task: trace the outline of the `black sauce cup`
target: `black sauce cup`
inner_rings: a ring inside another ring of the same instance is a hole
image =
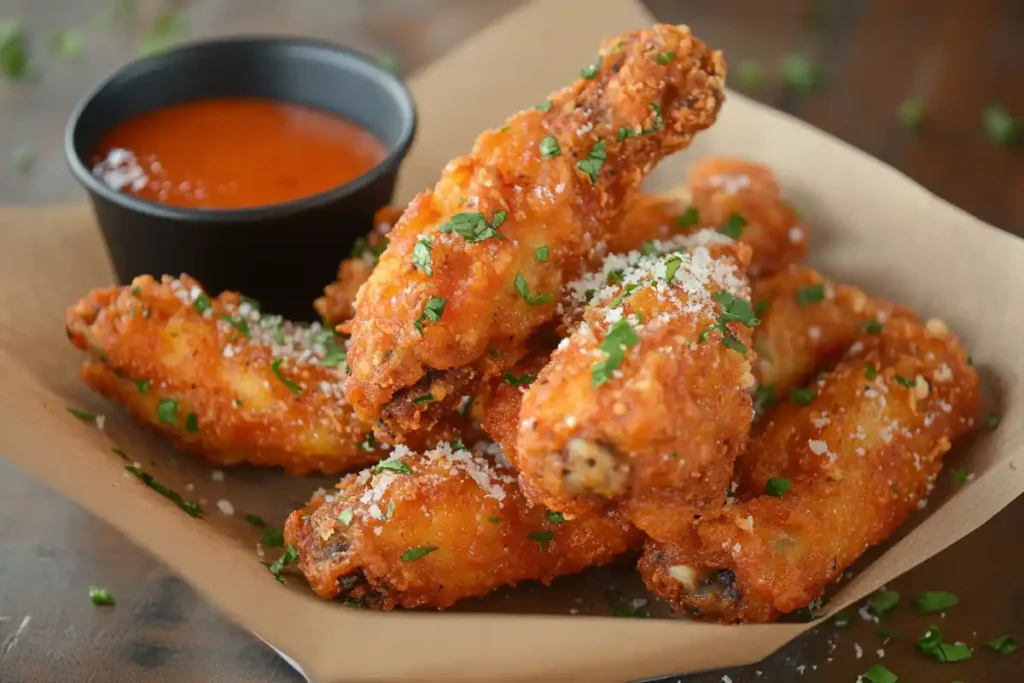
[[[392,199],[398,169],[415,136],[416,114],[412,96],[399,79],[363,55],[327,43],[294,38],[242,37],[190,44],[163,54],[130,63],[109,77],[76,108],[65,131],[65,152],[73,173],[88,192],[119,283],[126,284],[136,275],[191,274],[212,294],[231,288],[260,301],[264,310],[305,322],[317,318],[311,303],[335,277],[339,261],[349,254],[356,239],[371,230],[374,212]],[[238,210],[186,209],[148,201],[111,188],[91,173],[90,160],[103,136],[119,123],[138,114],[183,102],[222,97],[254,97],[299,104],[344,116],[377,136],[387,148],[387,155],[377,166],[350,182],[308,198]]]

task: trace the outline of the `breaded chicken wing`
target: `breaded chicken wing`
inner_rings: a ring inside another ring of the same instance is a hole
[[[584,69],[581,80],[536,108],[516,113],[500,128],[482,133],[470,154],[450,161],[436,187],[415,197],[390,235],[390,244],[357,299],[349,357],[352,374],[346,386],[346,395],[364,420],[389,422],[392,435],[420,428],[421,413],[450,407],[425,398],[460,394],[483,377],[499,375],[523,355],[519,349],[536,330],[553,320],[561,287],[601,260],[607,236],[621,225],[621,218],[641,180],[662,157],[686,147],[694,135],[713,123],[723,100],[724,65],[720,53],[711,51],[684,27],[660,25],[605,41],[595,62]],[[450,381],[437,377],[456,368],[461,376]],[[409,406],[387,411],[385,405],[405,402]]]
[[[769,275],[805,257],[807,250],[807,237],[806,230],[794,209],[783,199],[781,190],[773,173],[765,166],[741,159],[722,157],[710,157],[699,162],[691,168],[687,183],[693,202],[691,211],[682,222],[719,228],[753,249],[753,257],[749,270],[750,278],[755,279]]]
[[[700,521],[692,535],[678,544],[649,542],[639,566],[648,589],[689,615],[722,622],[765,622],[809,604],[869,547],[885,540],[926,500],[946,452],[972,425],[978,406],[978,377],[956,339],[938,319],[923,325],[913,320],[897,318],[885,324],[880,335],[865,335],[859,348],[817,383],[816,394],[806,406],[788,403],[777,409],[737,464],[741,502]]]
[[[770,402],[786,399],[792,389],[802,386],[817,370],[830,368],[864,333],[866,328],[880,327],[888,320],[895,317],[916,318],[915,313],[907,307],[871,297],[853,286],[833,283],[812,269],[794,265],[769,278],[753,281],[753,301],[760,323],[754,333],[754,347],[758,355],[753,374],[764,392],[770,392]]]
[[[86,382],[104,396],[128,408],[136,417],[174,438],[182,448],[222,466],[246,463],[262,466],[279,466],[291,473],[339,472],[379,460],[387,455],[372,440],[369,427],[357,419],[343,397],[345,351],[342,338],[316,324],[304,327],[259,312],[257,305],[230,291],[211,299],[193,279],[184,275],[180,279],[139,276],[127,287],[97,289],[67,311],[67,330],[73,344],[93,354],[81,371]]]
[[[582,318],[524,396],[514,461],[527,497],[569,517],[585,516],[610,506],[623,510],[636,525],[654,538],[671,539],[684,531],[703,507],[723,504],[736,457],[744,447],[752,418],[750,391],[755,383],[750,368],[751,327],[756,324],[749,301],[750,289],[743,272],[750,256],[749,248],[709,229],[672,243],[654,243],[646,252],[609,257],[601,270],[569,285],[568,291],[586,304]]]
[[[316,593],[325,599],[339,597],[388,609],[398,606],[446,608],[461,599],[483,595],[497,587],[533,579],[548,583],[556,577],[606,563],[642,545],[642,535],[616,516],[598,516],[572,522],[526,501],[515,482],[514,472],[490,457],[445,444],[420,456],[401,446],[394,449],[392,458],[360,473],[347,476],[331,494],[314,498],[308,506],[291,514],[285,526],[286,543],[298,549],[298,566]]]

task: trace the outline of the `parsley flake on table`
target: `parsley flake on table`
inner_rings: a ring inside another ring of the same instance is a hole
[[[302,388],[295,382],[287,379],[280,373],[280,366],[284,359],[282,358],[277,358],[272,361],[271,366],[272,371],[275,376],[294,396],[298,396],[302,394]]]
[[[414,328],[418,331],[421,336],[423,335],[423,323],[427,321],[434,322],[438,322],[441,318],[445,309],[446,299],[443,297],[431,297],[425,305],[422,313],[413,324]]]
[[[917,648],[922,652],[938,662],[951,663],[966,660],[972,658],[972,650],[963,642],[949,643],[942,642],[940,629],[934,625],[929,627],[925,634],[918,638],[916,642]]]
[[[69,407],[67,408],[68,412],[83,423],[88,424],[97,425],[98,415],[85,411]]]
[[[668,51],[660,53],[657,57],[656,60],[659,65],[666,65],[674,59],[676,55],[675,51]]]
[[[766,495],[777,498],[782,498],[792,485],[792,483],[789,479],[772,477],[768,479],[765,490]]]
[[[990,413],[986,419],[986,423],[989,429],[992,430],[996,429],[999,425],[1001,421],[1001,416],[996,413]]]
[[[922,100],[918,98],[908,98],[897,108],[896,113],[897,119],[904,128],[912,130],[918,129],[922,125],[924,118],[924,104]]]
[[[924,592],[917,596],[916,601],[919,611],[923,614],[928,614],[942,612],[958,604],[958,596],[952,592],[944,591],[931,591]]]
[[[896,608],[899,602],[900,597],[898,592],[889,590],[880,590],[871,596],[868,600],[868,605],[877,616],[882,616]]]
[[[551,294],[545,294],[537,295],[531,294],[528,283],[520,272],[516,277],[514,284],[516,290],[527,304],[531,306],[538,306],[550,302],[553,298]]]
[[[415,267],[430,277],[433,275],[432,266],[432,254],[431,250],[432,244],[432,240],[428,237],[424,237],[415,244],[412,254],[412,262]]]
[[[595,78],[600,70],[602,62],[602,58],[599,54],[593,64],[589,64],[582,69],[580,73],[581,77],[588,80]]]
[[[560,524],[566,522],[564,515],[560,512],[552,511],[548,511],[547,516],[549,522],[553,524]]]
[[[639,337],[635,330],[626,318],[621,318],[612,325],[600,347],[607,356],[595,362],[592,366],[592,386],[596,388],[607,382],[616,368],[621,364],[625,356],[625,348],[634,346],[639,343]]]
[[[536,380],[537,375],[533,374],[525,374],[519,377],[517,377],[508,372],[503,373],[503,378],[506,383],[513,387],[517,387],[528,386]]]
[[[84,39],[81,31],[73,28],[58,30],[52,33],[49,40],[49,45],[52,52],[62,58],[71,61],[75,60],[82,54],[84,47]]]
[[[819,67],[806,56],[798,54],[790,54],[783,57],[779,64],[783,79],[787,86],[804,91],[810,91],[824,85],[824,75]]]
[[[401,555],[401,560],[405,562],[412,562],[418,560],[427,555],[439,549],[437,546],[423,546],[410,549]]]
[[[33,169],[36,159],[35,151],[31,147],[25,146],[20,146],[12,150],[9,159],[10,167],[15,171],[22,174],[28,173]]]
[[[1000,145],[1008,146],[1018,141],[1024,126],[1012,116],[1006,108],[998,105],[990,105],[983,111],[983,120],[988,137],[993,142]]]
[[[261,537],[261,545],[265,548],[271,548],[284,547],[284,534],[283,529],[266,529]]]
[[[139,52],[141,56],[150,56],[162,53],[174,47],[186,37],[189,29],[188,21],[184,15],[171,12],[157,17],[150,25],[145,36],[139,45]]]
[[[585,158],[578,161],[576,165],[579,170],[588,175],[592,184],[596,183],[600,171],[606,159],[606,144],[604,140],[599,140],[591,149]]]
[[[719,232],[735,240],[739,239],[744,229],[748,225],[748,221],[741,215],[737,213],[732,213],[723,225]]]
[[[531,533],[527,535],[528,539],[538,542],[541,550],[544,550],[548,544],[553,540],[553,532],[550,530],[545,530],[543,531]]]
[[[798,289],[796,296],[798,302],[801,307],[805,308],[814,303],[822,302],[825,298],[825,287],[823,283],[819,283]]]
[[[411,399],[411,403],[416,404],[432,403],[436,401],[436,399],[432,393],[428,393],[416,397]]]
[[[1001,654],[1006,655],[1014,653],[1018,648],[1016,641],[1013,636],[1005,635],[986,642],[986,646],[992,650]]]
[[[553,105],[553,101],[549,99],[541,102],[536,105],[536,109],[540,110],[544,112],[548,112],[551,111]]]
[[[116,604],[114,598],[109,590],[105,588],[96,586],[89,586],[88,591],[88,596],[93,604],[99,606],[112,606]]]
[[[253,514],[246,514],[244,518],[248,523],[257,528],[266,528],[266,523],[260,516]]]
[[[399,459],[394,458],[379,462],[371,468],[371,473],[375,474],[384,471],[391,471],[403,474],[411,474],[413,473],[406,463]]]
[[[549,257],[549,248],[546,244],[536,248],[535,253],[536,259],[540,262],[547,262]]]
[[[864,679],[865,683],[898,683],[898,677],[891,671],[887,668],[881,665],[874,665],[864,674],[860,678]]]
[[[763,413],[774,405],[777,401],[775,386],[771,384],[758,386],[753,396],[753,406],[755,411],[759,413]]]
[[[679,216],[674,221],[676,227],[684,229],[696,226],[699,222],[699,209],[695,206],[691,206]]]
[[[835,614],[833,618],[833,624],[838,628],[845,628],[850,625],[851,620],[850,613],[842,611]]]
[[[20,81],[25,80],[30,76],[29,61],[29,47],[24,25],[21,21],[13,20],[0,21],[0,76],[11,81]]]
[[[617,604],[612,606],[612,616],[618,618],[646,618],[650,617],[649,612],[643,608],[643,605],[637,605],[630,603],[625,604]]]
[[[283,570],[287,565],[295,563],[298,558],[298,551],[294,546],[288,545],[283,554],[275,562],[267,567],[276,580],[283,583],[284,579],[281,574]]]
[[[481,212],[460,212],[453,215],[450,220],[445,223],[438,229],[443,234],[455,233],[470,243],[478,243],[492,238],[499,239],[506,239],[497,229],[507,219],[507,210],[498,210],[494,214],[489,224]]]
[[[176,504],[181,509],[192,517],[202,517],[202,511],[198,503],[187,501],[178,493],[170,489],[136,465],[128,465],[125,470],[139,479],[147,486],[161,495],[167,498]]]
[[[562,153],[557,139],[553,136],[548,135],[542,139],[539,144],[539,149],[542,157],[551,157],[558,156]]]
[[[750,89],[755,88],[761,84],[763,71],[762,67],[760,63],[752,60],[742,60],[738,66],[738,76],[741,88]]]
[[[968,480],[968,474],[965,470],[961,469],[953,468],[951,473],[955,481],[960,484],[965,484]]]
[[[353,520],[354,514],[354,509],[348,508],[341,511],[338,515],[336,519],[340,522],[346,527],[350,526]]]
[[[159,422],[166,425],[176,425],[178,421],[178,400],[173,398],[163,398],[157,403],[156,412]]]

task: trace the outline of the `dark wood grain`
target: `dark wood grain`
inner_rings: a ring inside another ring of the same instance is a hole
[[[660,20],[688,23],[705,39],[724,50],[734,69],[744,59],[763,64],[764,82],[746,93],[802,118],[901,169],[939,195],[999,227],[1024,236],[1024,152],[991,144],[981,124],[981,110],[996,102],[1024,117],[1024,4],[1017,0],[774,0],[648,0]],[[0,459],[0,683],[137,681],[141,683],[200,681],[301,681],[270,648],[213,612],[189,587],[106,525]],[[1022,499],[975,533],[894,583],[906,606],[879,626],[855,617],[846,630],[825,623],[758,666],[668,680],[697,683],[784,681],[847,682],[880,660],[906,681],[1024,681],[1024,652],[1006,657],[987,651],[981,643],[1008,632],[1024,638],[1024,556],[1017,526],[1024,517]],[[2,13],[25,20],[32,29],[43,78],[32,86],[0,85],[0,158],[17,145],[31,145],[39,157],[28,175],[0,168],[0,202],[42,204],[81,196],[63,165],[60,149],[62,128],[71,107],[90,85],[130,56],[148,20],[174,3],[142,0],[137,18],[115,28],[90,31],[84,57],[68,65],[45,55],[45,37],[51,29],[86,24],[100,3],[53,0],[6,0]],[[516,4],[515,0],[386,0],[339,2],[308,0],[199,0],[186,4],[195,36],[232,32],[282,31],[327,37],[375,53],[397,54],[406,72],[440,55],[452,44]],[[934,664],[914,651],[913,639],[933,623],[976,648],[973,660],[955,665]],[[788,53],[806,54],[825,70],[826,86],[810,94],[784,86],[774,65]],[[962,602],[945,616],[920,617],[906,605],[922,590],[952,590]],[[920,131],[907,131],[896,122],[895,110],[906,97],[919,97],[926,103],[926,123]],[[94,607],[86,595],[91,583],[110,587],[118,602],[114,608]],[[883,645],[880,626],[905,636]]]

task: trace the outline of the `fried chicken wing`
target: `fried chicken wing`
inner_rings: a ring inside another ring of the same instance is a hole
[[[694,135],[713,123],[723,100],[724,62],[684,27],[660,25],[603,42],[597,59],[574,85],[556,93],[543,106],[516,113],[500,128],[482,133],[470,154],[449,162],[436,186],[416,197],[398,222],[377,268],[358,293],[349,358],[352,374],[346,386],[346,395],[364,419],[397,422],[390,429],[395,434],[419,428],[419,411],[430,409],[418,382],[436,383],[434,376],[455,368],[472,367],[460,382],[476,382],[501,373],[523,355],[516,352],[536,330],[554,319],[561,287],[601,260],[607,235],[616,229],[640,181],[662,157],[686,147]],[[411,403],[410,409],[384,410],[393,400]],[[441,390],[454,389],[441,380]]]
[[[880,334],[864,336],[861,346],[818,383],[815,396],[806,406],[789,403],[778,407],[737,464],[742,503],[723,508],[719,513],[701,520],[687,540],[673,544],[649,542],[639,566],[648,589],[690,615],[722,622],[766,622],[805,606],[822,595],[827,584],[837,577],[869,547],[887,539],[914,511],[924,505],[946,452],[972,425],[978,406],[978,377],[956,339],[938,319],[923,325],[909,318],[889,321]]]
[[[285,541],[298,549],[298,566],[316,593],[325,599],[339,597],[388,609],[398,606],[446,608],[461,599],[483,595],[497,587],[533,579],[548,583],[556,577],[606,563],[642,545],[642,535],[615,515],[568,521],[526,501],[515,482],[514,472],[488,456],[445,444],[420,456],[401,446],[394,449],[392,458],[360,473],[346,476],[331,494],[315,497],[309,506],[292,514],[285,525]]]
[[[67,311],[67,330],[73,344],[94,356],[82,369],[82,377],[95,390],[129,409],[138,418],[172,437],[182,448],[220,465],[247,464],[282,467],[291,473],[338,472],[374,462],[387,454],[375,447],[368,426],[358,420],[343,398],[345,353],[342,338],[316,324],[304,327],[259,312],[256,304],[230,291],[211,299],[196,281],[184,275],[180,279],[139,276],[127,287],[97,289]]]
[[[795,210],[783,199],[781,190],[773,173],[765,166],[741,159],[722,157],[710,157],[694,165],[686,182],[692,197],[693,213],[689,214],[684,222],[702,226],[711,226],[723,229],[753,249],[753,257],[749,270],[750,277],[754,279],[771,274],[805,257],[808,249],[806,230]]]
[[[568,291],[587,303],[582,318],[524,396],[514,458],[526,496],[569,517],[586,516],[610,505],[624,511],[637,527],[657,538],[674,539],[704,506],[723,504],[736,457],[744,447],[752,416],[750,391],[754,382],[748,357],[754,321],[744,269],[750,256],[749,248],[709,229],[671,243],[656,243],[645,253],[609,257],[601,270],[569,285]]]
[[[801,386],[819,369],[829,369],[863,335],[866,327],[882,326],[888,319],[897,317],[916,318],[915,312],[905,306],[870,297],[862,291],[850,285],[833,283],[812,269],[794,265],[771,277],[753,281],[753,300],[760,322],[754,333],[754,347],[759,357],[753,372],[764,392],[769,392],[772,400],[785,398],[791,390]]]

